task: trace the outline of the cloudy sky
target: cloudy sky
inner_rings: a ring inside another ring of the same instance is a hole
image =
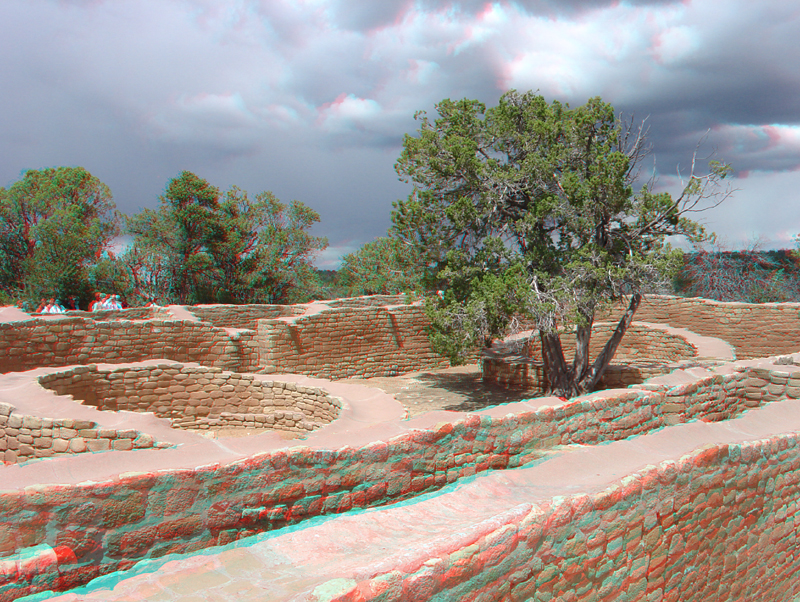
[[[735,196],[703,217],[734,249],[759,236],[765,248],[789,248],[800,229],[800,4],[783,0],[630,0],[626,1],[560,0],[479,1],[407,0],[1,0],[0,9],[0,186],[10,186],[26,169],[65,165],[82,166],[110,186],[119,209],[128,214],[156,205],[169,179],[190,169],[223,190],[235,184],[253,193],[269,189],[285,202],[296,198],[317,210],[322,218],[314,233],[328,237],[332,246],[316,263],[334,268],[339,257],[388,230],[391,203],[410,192],[393,171],[404,133],[415,132],[414,111],[429,110],[442,98],[477,98],[492,106],[506,89],[533,90],[575,106],[598,94],[624,114],[647,119],[662,186],[676,186],[675,168],[687,165],[697,142],[709,131],[702,155],[713,151],[736,168]]]

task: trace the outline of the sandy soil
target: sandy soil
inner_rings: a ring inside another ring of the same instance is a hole
[[[481,379],[481,370],[478,364],[411,373],[395,377],[378,377],[366,379],[348,379],[342,382],[366,385],[380,389],[395,396],[406,408],[412,417],[432,410],[467,411],[477,411],[496,404],[522,400],[542,396],[534,391],[509,390],[495,385],[484,384]]]

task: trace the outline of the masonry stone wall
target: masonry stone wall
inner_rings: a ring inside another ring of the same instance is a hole
[[[435,558],[410,558],[392,571],[380,573],[362,582],[337,583],[336,602],[399,602],[407,600],[519,600],[587,602],[625,602],[791,601],[800,593],[797,577],[800,567],[800,511],[800,441],[796,433],[748,443],[716,445],[646,469],[599,493],[557,499],[543,506],[523,505],[495,518],[488,532],[455,538],[448,548],[438,549]]]
[[[254,331],[242,331],[229,335],[224,329],[198,322],[175,320],[132,321],[128,320],[102,321],[78,317],[66,317],[57,319],[37,319],[0,323],[0,372],[22,371],[44,366],[64,366],[78,364],[135,362],[153,358],[161,358],[182,362],[195,362],[217,367],[245,372],[255,372],[258,367],[258,350]]]
[[[697,351],[690,343],[680,336],[633,322],[628,328],[619,345],[615,354],[615,360],[635,362],[641,361],[656,362],[673,362],[694,357]],[[617,323],[599,322],[593,324],[589,348],[589,362],[593,361],[602,350],[605,344],[611,338]],[[575,336],[570,333],[561,336],[565,358],[571,363],[575,350]],[[526,354],[535,359],[542,359],[541,341],[538,336],[529,338],[526,348]],[[647,321],[637,314],[637,321]]]
[[[15,407],[5,403],[0,403],[0,457],[4,464],[14,464],[38,458],[46,458],[62,455],[113,450],[123,451],[148,448],[155,446],[161,447],[151,436],[132,429],[114,429],[99,427],[95,422],[75,419],[52,419],[18,413]]]
[[[797,350],[800,339],[800,303],[783,303],[753,304],[715,301],[697,298],[685,298],[669,296],[646,295],[635,315],[637,321],[659,323],[686,329],[701,335],[719,338],[729,343],[735,348],[737,357],[744,359],[792,353]],[[618,321],[627,307],[627,302],[617,304],[601,315],[597,319]]]
[[[384,307],[340,307],[301,317],[272,320],[260,320],[257,337],[259,345],[259,363],[264,373],[297,373],[332,379],[397,375],[407,372],[449,366],[447,360],[432,351],[425,331],[428,321],[420,304]]]
[[[516,467],[541,457],[558,445],[587,445],[630,437],[693,418],[718,420],[738,415],[742,410],[800,390],[800,368],[792,365],[758,370],[739,365],[740,370],[728,375],[716,374],[674,387],[653,385],[653,390],[632,389],[609,396],[592,395],[549,407],[500,417],[473,415],[429,429],[408,432],[386,441],[327,450],[292,447],[227,465],[129,475],[108,482],[61,486],[42,486],[29,491],[0,492],[0,602],[47,589],[68,589],[104,573],[131,566],[137,559],[194,551],[322,515],[405,499],[486,470]],[[753,510],[736,520],[736,512],[747,508],[738,491],[777,491],[774,522],[781,521],[783,500],[791,501],[794,490],[784,499],[775,465],[794,467],[778,449],[759,463],[742,453],[733,473],[699,478],[711,463],[705,455],[698,464],[696,488],[703,495],[692,501],[698,518],[690,518],[684,497],[663,495],[678,517],[708,525],[710,520],[721,529],[706,537],[709,546],[726,546],[728,532],[739,542]],[[699,535],[672,525],[643,518],[641,532],[638,512],[651,513],[644,505],[631,514],[610,502],[624,498],[611,496],[605,508],[611,515],[591,515],[586,533],[606,533],[588,556],[613,569],[599,573],[603,579],[655,556],[654,569],[663,566],[660,538],[668,533],[667,547],[683,554]],[[534,582],[538,586],[570,577],[539,565]],[[539,532],[539,537],[563,538],[561,528],[585,524],[562,520]],[[625,572],[626,588],[638,584],[646,571]],[[752,508],[769,501],[763,496],[754,499]],[[620,553],[630,554],[621,565],[615,564]],[[476,561],[475,573],[483,572],[483,563]],[[513,546],[497,557],[512,556]],[[786,469],[783,478],[799,473]]]
[[[378,307],[409,304],[410,300],[409,296],[404,294],[399,294],[395,295],[375,295],[327,300],[322,302],[331,307],[337,308],[342,307]]]
[[[103,310],[93,311],[71,310],[66,315],[73,317],[81,317],[101,321],[126,320],[135,320],[170,319],[171,316],[168,308],[162,307],[134,307],[118,310]]]
[[[0,323],[0,349],[7,351],[0,359],[0,372],[20,371],[39,367],[94,363],[119,363],[161,358],[182,362],[195,362],[240,372],[297,373],[333,378],[386,376],[450,365],[445,359],[432,352],[425,331],[428,321],[420,305],[383,305],[406,300],[402,295],[345,299],[305,305],[194,306],[183,308],[197,319],[175,319],[170,308],[134,308],[120,311],[72,312],[63,317]]]
[[[280,430],[306,434],[336,419],[341,408],[341,401],[318,388],[301,386],[294,383],[261,381],[248,374],[241,374],[203,366],[184,366],[180,364],[160,364],[156,366],[142,366],[101,369],[93,365],[76,367],[66,371],[48,374],[39,378],[40,385],[61,395],[70,395],[75,399],[104,411],[152,412],[158,417],[171,419],[173,428],[192,429],[209,429],[237,427]]]
[[[200,305],[187,307],[190,312],[204,322],[208,322],[218,327],[227,327],[257,330],[257,322],[261,319],[271,319],[299,315],[304,313],[304,306],[290,305]]]
[[[614,388],[643,382],[652,377],[667,373],[677,368],[676,362],[697,356],[697,349],[681,336],[633,322],[629,327],[620,343],[614,358],[615,363],[607,368],[599,384],[601,388]],[[483,380],[507,387],[542,393],[548,388],[544,371],[540,339],[534,335],[518,343],[496,344],[496,348],[485,352],[481,360]],[[594,323],[589,348],[589,362],[594,360],[613,333],[617,325],[610,323]],[[574,356],[575,338],[573,334],[566,334],[561,336],[566,361],[571,362]]]

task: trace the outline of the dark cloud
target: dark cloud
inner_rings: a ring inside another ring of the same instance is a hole
[[[384,27],[394,24],[399,20],[409,11],[413,10],[414,6],[413,0],[407,0],[396,2],[377,2],[373,0],[336,0],[330,3],[330,9],[334,23],[339,27],[352,30],[363,31]]]
[[[168,180],[187,168],[224,189],[236,184],[254,193],[269,189],[285,200],[299,199],[320,211],[323,222],[315,231],[348,250],[386,232],[391,202],[408,194],[392,169],[404,134],[417,130],[412,115],[445,98],[476,98],[491,106],[508,87],[538,90],[546,97],[579,104],[598,94],[628,116],[647,117],[659,171],[668,182],[678,165],[686,166],[699,140],[708,132],[701,156],[713,150],[749,178],[741,182],[769,186],[770,176],[781,177],[775,192],[786,195],[800,162],[800,111],[795,100],[800,96],[800,49],[795,40],[800,21],[794,4],[773,0],[757,3],[734,0],[724,10],[711,3],[659,1],[520,0],[516,2],[421,0],[386,3],[363,0],[335,0],[299,3],[291,0],[141,0],[135,3],[71,0],[5,0],[0,5],[0,88],[0,186],[12,183],[23,169],[80,164],[111,186],[120,209],[128,213],[155,205]],[[778,206],[745,219],[762,227],[780,222]],[[732,231],[743,228],[728,217],[720,222]]]

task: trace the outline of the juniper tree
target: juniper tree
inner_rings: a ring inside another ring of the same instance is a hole
[[[703,227],[686,215],[720,203],[727,195],[716,186],[731,172],[729,166],[711,160],[708,172],[697,173],[696,149],[679,196],[654,192],[652,179],[636,188],[641,160],[649,153],[644,125],[636,126],[617,117],[612,106],[595,97],[576,109],[534,94],[509,91],[492,109],[475,100],[443,101],[436,106],[438,116],[432,121],[423,111],[416,114],[420,127],[415,136],[406,135],[396,169],[401,179],[415,185],[408,199],[394,203],[393,234],[427,259],[422,263],[432,267],[443,291],[428,298],[432,345],[455,363],[463,362],[474,348],[508,332],[509,325],[519,317],[533,322],[541,339],[545,369],[551,393],[570,397],[593,390],[615,353],[639,305],[647,284],[677,268],[679,254],[665,245],[665,236],[682,235],[695,242],[709,237]],[[595,315],[604,303],[629,298],[626,312],[595,361],[589,362],[589,343]],[[560,337],[565,328],[575,330],[576,351],[571,364],[565,358]]]

